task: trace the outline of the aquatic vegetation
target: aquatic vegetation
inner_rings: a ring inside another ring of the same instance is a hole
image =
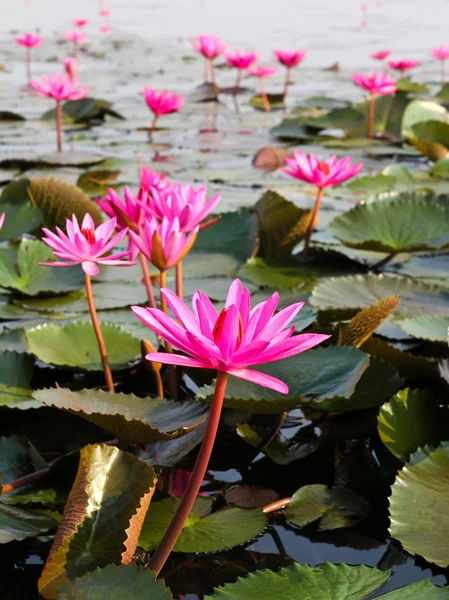
[[[291,70],[297,66],[303,61],[307,54],[307,50],[296,51],[274,50],[273,52],[278,62],[282,65],[286,67],[286,73],[283,96],[285,101],[290,83]]]
[[[368,104],[369,108],[368,113],[368,127],[367,136],[371,140],[374,134],[375,112],[375,96],[382,96],[395,94],[396,90],[396,81],[384,73],[378,73],[370,72],[367,76],[362,73],[354,73],[350,75],[355,84],[368,92]]]
[[[26,52],[25,59],[27,79],[28,85],[31,81],[32,76],[31,73],[31,49],[38,46],[44,42],[44,38],[38,36],[31,33],[28,33],[23,36],[17,36],[13,39],[15,39],[16,43],[26,48]]]
[[[183,106],[185,101],[185,97],[172,93],[168,93],[167,90],[161,90],[160,92],[156,92],[151,86],[144,86],[143,90],[146,103],[154,115],[153,121],[148,133],[149,138],[151,139],[159,118],[163,115],[179,111]]]
[[[235,51],[233,52],[226,52],[225,57],[228,64],[232,67],[237,69],[237,76],[234,93],[238,93],[241,83],[242,73],[248,69],[252,64],[258,60],[258,54],[254,52],[243,52]]]
[[[70,78],[72,81],[75,77],[76,78],[78,67],[78,63],[76,58],[72,57],[67,57],[63,62],[64,70],[65,68],[66,73]]]
[[[264,107],[266,111],[271,111],[271,106],[267,96],[266,91],[264,86],[264,82],[265,78],[272,77],[278,70],[274,67],[265,67],[258,65],[257,66],[248,68],[248,73],[252,76],[258,78],[260,82],[260,93],[263,101]]]

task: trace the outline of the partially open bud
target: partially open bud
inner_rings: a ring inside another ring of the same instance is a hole
[[[77,59],[72,57],[67,57],[63,62],[64,68],[67,74],[69,75],[70,79],[74,79],[76,77],[77,73]]]

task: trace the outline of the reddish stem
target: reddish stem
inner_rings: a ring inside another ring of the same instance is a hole
[[[288,505],[291,500],[290,496],[289,498],[287,498],[281,499],[267,505],[262,508],[263,511],[265,515],[266,514],[280,510],[284,508]]]
[[[149,274],[147,260],[145,256],[140,252],[139,256],[140,258],[141,266],[143,277],[144,283],[147,293],[148,301],[151,308],[156,308],[156,303],[154,295],[153,290],[151,279]]]
[[[283,100],[285,103],[286,96],[287,98],[288,89],[290,82],[291,69],[292,68],[288,67],[286,69],[286,75],[284,87],[283,96]]]
[[[260,87],[261,95],[264,105],[266,111],[269,112],[271,111],[271,106],[268,99],[264,86],[264,79],[262,76],[260,79]]]
[[[218,372],[216,382],[214,395],[204,437],[201,446],[191,477],[173,518],[160,543],[149,563],[149,568],[158,576],[175,544],[190,513],[196,499],[205,476],[214,444],[219,424],[227,381],[228,374],[223,372]]]
[[[108,360],[106,348],[102,334],[95,307],[92,289],[91,278],[86,272],[85,274],[85,281],[87,297],[91,318],[97,341],[103,367],[106,382],[109,392],[115,392],[110,366]]]
[[[209,81],[209,59],[205,58],[204,65],[204,83],[206,83],[206,85]]]
[[[375,98],[374,94],[370,94],[368,97],[368,138],[370,140],[373,138],[374,132],[375,105]]]
[[[219,89],[216,80],[215,68],[212,60],[210,60],[210,67],[211,79],[214,92],[217,97],[219,93]]]
[[[319,187],[318,191],[310,223],[306,233],[305,246],[304,244],[303,254],[307,257],[310,242],[313,229],[314,229],[318,220],[318,215],[321,202],[323,194],[323,189]]]
[[[155,130],[157,122],[159,118],[159,115],[155,115],[154,117],[149,131],[148,134],[149,139],[152,140],[152,136]]]
[[[62,108],[61,103],[58,99],[56,102],[56,118],[57,140],[57,150],[58,152],[62,152]]]
[[[178,297],[182,300],[183,298],[183,268],[182,261],[180,261],[176,266],[176,293]]]
[[[234,95],[237,95],[239,91],[241,83],[242,75],[242,71],[243,70],[239,69],[237,71],[237,76],[235,85],[234,90]]]
[[[73,50],[74,58],[77,59],[78,57],[78,42],[73,41]]]
[[[27,47],[26,50],[26,56],[25,60],[26,64],[27,82],[29,86],[30,83],[32,78],[31,71],[31,48]]]

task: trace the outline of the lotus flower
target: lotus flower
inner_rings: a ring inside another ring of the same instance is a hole
[[[140,185],[142,190],[146,192],[150,195],[152,195],[153,191],[161,191],[165,189],[171,185],[168,177],[164,174],[159,173],[154,171],[149,167],[143,167],[140,172]]]
[[[371,72],[367,75],[360,73],[354,73],[350,75],[354,83],[360,87],[368,91],[370,95],[381,95],[379,96],[395,94],[396,90],[396,81],[386,74],[381,72],[377,73]]]
[[[290,51],[274,50],[274,54],[280,64],[284,65],[286,68],[286,76],[285,80],[283,96],[285,101],[290,83],[291,69],[295,67],[303,61],[307,53],[307,50],[297,51]]]
[[[73,49],[75,58],[79,57],[78,56],[78,46],[86,41],[86,36],[84,32],[79,30],[74,30],[66,32],[65,31],[64,38],[73,43]]]
[[[99,27],[99,31],[102,33],[108,33],[111,29],[111,28],[110,24],[106,23],[107,24],[104,24]]]
[[[388,65],[391,69],[400,71],[403,76],[407,71],[412,69],[420,65],[420,61],[416,60],[400,60],[396,61],[392,60],[388,62]]]
[[[25,58],[27,79],[28,85],[31,80],[31,49],[41,44],[45,39],[30,33],[26,33],[24,37],[17,36],[14,38],[16,43],[26,48],[26,53]]]
[[[205,58],[205,63],[204,80],[206,84],[211,80],[217,95],[218,93],[218,87],[216,82],[215,71],[213,63],[214,59],[223,53],[227,47],[221,37],[210,35],[198,35],[197,39],[192,40],[192,44],[195,51],[200,54]]]
[[[3,213],[1,214],[0,215],[0,230],[2,229],[6,216],[6,215],[7,214]]]
[[[154,118],[149,133],[149,137],[151,138],[158,120],[161,115],[167,114],[179,111],[183,106],[185,101],[185,97],[174,94],[170,94],[164,89],[157,93],[152,87],[144,86],[143,90],[145,99],[148,106],[154,114]]]
[[[240,280],[236,279],[230,287],[224,309],[218,314],[216,309],[208,297],[200,291],[195,292],[192,299],[193,313],[171,290],[163,289],[162,293],[177,319],[172,319],[158,309],[147,309],[133,305],[132,310],[141,321],[165,340],[189,356],[161,353],[151,353],[146,356],[147,360],[188,367],[196,367],[221,371],[269,388],[284,394],[288,393],[288,386],[280,380],[260,372],[247,368],[283,359],[300,353],[328,339],[329,335],[311,334],[304,334],[292,337],[295,330],[295,326],[287,327],[303,306],[302,302],[290,306],[273,315],[280,299],[277,291],[267,300],[250,309],[250,291],[242,287]]]
[[[81,28],[87,25],[88,24],[88,20],[86,19],[81,19],[75,18],[73,19],[72,20],[73,24],[78,27],[82,27]]]
[[[370,57],[375,60],[383,61],[391,55],[391,50],[389,49],[384,49],[386,50],[381,50],[370,54]]]
[[[63,62],[64,67],[67,74],[70,78],[72,80],[76,77],[77,73],[78,67],[77,59],[73,57],[67,57]]]
[[[266,77],[270,77],[274,75],[278,70],[274,67],[270,67],[256,66],[248,69],[248,73],[253,76],[259,78],[260,82],[260,94],[262,98],[264,105],[266,111],[271,111],[271,106],[268,99],[265,89],[264,84],[264,80]]]
[[[226,62],[232,67],[237,68],[237,77],[235,86],[234,91],[235,94],[238,93],[240,87],[242,72],[247,69],[256,61],[258,57],[257,53],[253,52],[242,52],[237,51],[225,54]]]
[[[309,226],[307,230],[304,249],[304,254],[307,255],[312,232],[318,220],[318,215],[324,188],[338,185],[357,175],[363,167],[363,163],[351,164],[352,160],[350,156],[338,161],[334,155],[324,162],[320,162],[317,156],[313,154],[309,156],[298,150],[294,150],[294,158],[286,158],[285,160],[287,167],[280,170],[288,175],[302,181],[311,183],[317,186],[318,190],[314,208]]]
[[[100,11],[100,16],[106,17],[110,15],[110,9],[106,8],[102,8]]]
[[[110,239],[117,226],[117,221],[114,217],[96,228],[92,218],[88,212],[84,218],[80,229],[76,216],[72,214],[72,220],[67,219],[66,224],[67,235],[58,227],[56,227],[57,235],[46,228],[41,228],[47,237],[41,239],[52,249],[55,256],[61,259],[65,262],[48,262],[38,263],[44,266],[59,267],[66,267],[81,264],[83,271],[90,276],[96,276],[99,272],[98,264],[113,266],[129,266],[136,263],[120,260],[129,255],[129,251],[107,256],[103,256],[108,252],[128,233],[127,227],[123,229]]]
[[[134,243],[143,254],[156,268],[165,273],[169,269],[173,267],[178,263],[182,261],[193,245],[199,228],[195,227],[188,235],[181,231],[178,218],[170,220],[164,217],[161,222],[152,217],[139,226],[139,236],[133,231],[129,229],[129,235]]]
[[[441,84],[444,85],[445,83],[445,62],[449,57],[449,46],[441,46],[432,48],[431,53],[436,59],[440,61],[441,77]]]
[[[171,223],[174,219],[178,219],[180,231],[187,232],[194,230],[198,225],[201,230],[200,223],[209,216],[219,203],[221,196],[217,195],[208,201],[206,197],[207,191],[205,186],[200,186],[196,191],[191,184],[184,187],[179,183],[159,191],[155,190],[144,207],[145,211],[151,216],[161,221],[166,217]]]

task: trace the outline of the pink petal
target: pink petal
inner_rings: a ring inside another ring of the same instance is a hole
[[[149,353],[145,356],[146,360],[154,362],[159,362],[164,364],[168,364],[181,366],[201,368],[205,368],[206,369],[211,368],[210,365],[202,361],[189,357],[187,357],[177,354],[161,352],[162,353],[157,352],[153,353]]]
[[[89,261],[84,261],[81,263],[83,271],[87,274],[91,276],[95,276],[99,273],[99,269],[95,262]]]

